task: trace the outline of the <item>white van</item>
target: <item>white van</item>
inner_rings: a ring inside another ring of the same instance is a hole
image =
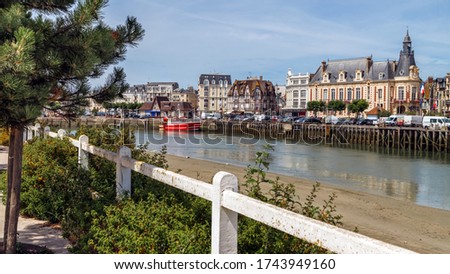
[[[447,119],[446,117],[436,116],[424,116],[423,119],[422,124],[423,128],[429,129],[428,128],[436,129],[440,129],[446,126]]]
[[[396,126],[397,124],[398,115],[391,115],[384,121],[384,125],[389,126]]]

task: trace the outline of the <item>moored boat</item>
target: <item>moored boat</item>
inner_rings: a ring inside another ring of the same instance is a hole
[[[160,126],[160,130],[169,131],[195,131],[200,130],[201,126],[201,120],[199,119],[183,119],[185,118],[172,119],[164,118],[162,123]]]

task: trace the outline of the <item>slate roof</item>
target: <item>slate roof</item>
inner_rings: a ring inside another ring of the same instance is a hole
[[[372,57],[361,57],[357,58],[334,60],[329,60],[328,63],[324,62],[319,67],[311,80],[310,84],[316,83],[321,84],[323,79],[323,68],[327,74],[328,73],[330,83],[337,83],[338,81],[340,72],[342,71],[346,72],[345,82],[360,82],[369,80],[372,81],[394,79],[393,62],[389,61],[372,61]],[[355,80],[356,75],[355,75],[359,69],[364,73],[360,80]]]
[[[220,80],[225,81],[225,80],[230,84],[232,83],[230,75],[220,74],[201,74],[199,78],[199,84],[203,84],[204,80],[207,79],[208,79],[209,83],[211,83],[213,79],[216,83],[218,85]]]

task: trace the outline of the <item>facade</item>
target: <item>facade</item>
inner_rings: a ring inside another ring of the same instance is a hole
[[[192,89],[184,90],[183,88],[182,90],[178,90],[173,92],[171,96],[171,101],[176,102],[186,102],[190,103],[193,109],[196,110],[197,110],[199,105],[198,102],[198,98],[196,92]]]
[[[139,85],[134,85],[129,88],[123,95],[123,99],[118,100],[118,102],[139,103],[152,102],[157,96],[161,96],[170,97],[173,92],[179,88],[178,83],[174,82],[148,82],[150,83]]]
[[[306,115],[307,97],[308,91],[308,87],[312,75],[309,73],[301,73],[294,75],[290,68],[287,73],[286,84],[286,103],[283,109],[283,113],[292,115],[293,116],[302,116]]]
[[[365,99],[369,104],[368,110],[375,108],[379,108],[387,110],[394,114],[399,114],[407,112],[420,113],[420,88],[422,81],[419,76],[419,70],[415,62],[411,39],[407,31],[403,41],[403,48],[400,52],[399,61],[373,61],[371,57],[348,59],[323,61],[312,78],[309,87],[307,96],[309,101],[325,101],[326,103],[332,100],[339,100],[343,101],[347,104],[356,99]],[[339,113],[334,114],[338,116],[351,116],[352,114],[345,110]],[[327,111],[321,115],[328,115]]]
[[[443,103],[444,111],[445,114],[448,118],[450,115],[450,73],[447,73],[447,74],[445,78],[445,93],[443,97],[444,105]]]
[[[165,96],[170,98],[172,93],[179,88],[179,86],[177,82],[150,82],[146,84],[146,101],[153,101],[154,98],[158,96]]]
[[[146,85],[133,85],[135,86],[131,86],[128,90],[123,93],[123,99],[119,99],[120,101],[128,103],[142,103],[146,101]]]
[[[200,113],[209,112],[223,113],[227,107],[227,95],[229,88],[231,84],[231,76],[222,74],[201,74],[199,78],[198,85],[198,110]]]
[[[227,113],[243,113],[264,114],[275,115],[278,109],[277,102],[277,98],[275,86],[270,81],[264,80],[262,77],[258,78],[249,78],[245,80],[236,80],[230,88],[227,95],[228,96]]]

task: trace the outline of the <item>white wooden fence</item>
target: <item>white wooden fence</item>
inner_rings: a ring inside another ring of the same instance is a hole
[[[81,167],[88,168],[88,154],[96,155],[116,163],[116,181],[117,199],[121,198],[123,194],[131,191],[131,170],[135,171],[174,187],[202,198],[212,201],[212,222],[211,249],[213,254],[237,254],[238,213],[294,236],[319,245],[335,253],[350,254],[368,254],[415,253],[409,250],[373,239],[338,227],[327,224],[249,197],[238,192],[238,181],[235,175],[221,171],[214,176],[212,184],[201,181],[160,168],[131,158],[131,150],[127,147],[121,147],[117,153],[102,149],[89,144],[88,136],[83,135],[77,140],[69,138],[72,144],[78,148],[78,160]],[[29,139],[42,133],[41,127],[37,124],[27,130],[25,140]],[[47,126],[44,130],[44,136],[63,138],[67,133],[61,129],[56,133],[51,131]]]

